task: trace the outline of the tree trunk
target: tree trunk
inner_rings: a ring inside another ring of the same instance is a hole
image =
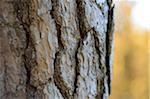
[[[113,6],[111,0],[0,0],[0,99],[107,99],[111,89],[111,71],[113,51],[113,45],[112,47],[113,39]]]

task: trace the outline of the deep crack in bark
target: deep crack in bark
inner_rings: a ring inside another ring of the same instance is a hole
[[[62,54],[65,53],[65,49],[61,39],[61,35],[62,31],[61,30],[61,26],[62,22],[61,22],[62,20],[58,14],[60,12],[57,12],[59,8],[57,8],[59,4],[58,5],[59,1],[57,0],[51,0],[52,2],[52,9],[50,13],[52,18],[54,19],[57,32],[58,46],[59,44],[57,52],[55,53],[54,66],[54,75],[53,79],[54,77],[54,82],[57,87],[59,90],[64,99],[73,99],[73,97],[70,92],[71,91],[70,89],[64,81],[61,75],[61,69],[60,65]]]
[[[32,12],[31,7],[30,9],[32,2],[33,1],[27,0],[23,0],[25,1],[19,0],[14,0],[14,2],[12,2],[14,7],[14,10],[16,14],[16,16],[20,22],[20,26],[21,24],[26,34],[26,48],[24,50],[24,56],[23,54],[24,62],[24,66],[26,70],[26,78],[27,76],[26,83],[26,89],[27,97],[35,97],[32,95],[36,95],[34,94],[37,90],[36,86],[32,85],[31,82],[31,72],[32,68],[36,66],[37,64],[36,60],[36,56],[35,51],[36,51],[33,39],[31,35],[30,26],[33,20],[31,19],[30,15]],[[33,56],[33,53],[35,57],[31,57]]]
[[[111,70],[110,58],[112,51],[111,53],[112,49],[113,36],[114,34],[113,35],[114,29],[114,18],[113,20],[114,12],[114,4],[112,7],[110,4],[113,2],[111,1],[109,5],[109,2],[108,3],[109,8],[108,13],[108,21],[107,25],[106,40],[106,57],[105,58],[107,71],[106,69],[107,80],[108,88],[108,93],[111,94],[111,71],[110,68]]]

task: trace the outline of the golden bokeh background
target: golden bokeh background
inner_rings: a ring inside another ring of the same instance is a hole
[[[149,99],[148,94],[149,94],[148,87],[149,83],[148,82],[148,50],[149,52],[148,46],[149,34],[150,32],[143,29],[138,28],[132,23],[131,16],[132,9],[134,5],[132,2],[127,1],[123,1],[116,4],[115,9],[115,24],[116,22],[115,31],[115,53],[114,57],[113,76],[112,87],[112,91],[111,95],[109,99]]]

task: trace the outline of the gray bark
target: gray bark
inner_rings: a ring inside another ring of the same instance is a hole
[[[111,69],[113,58],[113,29],[114,25],[113,20],[113,6],[111,0],[0,0],[0,99],[107,99],[111,89]]]

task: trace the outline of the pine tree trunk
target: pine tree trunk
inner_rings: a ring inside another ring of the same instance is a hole
[[[113,6],[111,0],[0,0],[0,99],[107,99],[111,89],[111,71],[113,51],[112,42],[113,44]]]

